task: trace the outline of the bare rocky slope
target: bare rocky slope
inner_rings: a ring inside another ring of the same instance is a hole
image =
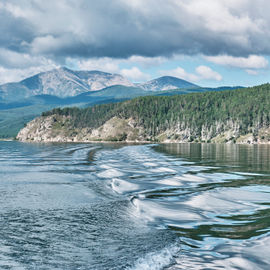
[[[16,83],[8,83],[0,86],[0,99],[11,101],[25,99],[37,95],[53,95],[61,98],[75,96],[84,92],[100,90],[113,85],[133,86],[135,85],[119,74],[114,74],[98,71],[74,71],[67,68],[59,68],[49,71],[40,73]]]
[[[60,98],[73,97],[80,94],[91,91],[97,91],[112,86],[120,85],[126,87],[135,87],[145,91],[160,91],[176,89],[200,89],[200,87],[184,80],[178,78],[165,76],[166,77],[161,77],[148,82],[138,84],[134,84],[120,74],[113,74],[105,72],[93,70],[94,71],[76,71],[63,67],[61,68],[55,69],[37,74],[18,82],[7,83],[0,86],[0,101],[11,102],[22,100],[38,95],[52,95]]]
[[[17,135],[17,139],[21,141],[44,142],[78,142],[101,141],[142,141],[145,139],[142,128],[137,126],[135,122],[131,119],[121,119],[114,117],[98,128],[84,128],[80,129],[72,127],[70,120],[70,117],[55,115],[50,116],[41,116],[28,123]]]
[[[17,135],[17,140],[25,142],[94,142],[107,141],[142,142],[163,142],[167,143],[174,142],[197,142],[220,143],[258,144],[265,143],[270,143],[270,128],[262,128],[258,130],[256,135],[251,132],[244,135],[241,133],[239,123],[231,121],[225,123],[217,122],[215,126],[211,126],[209,127],[203,126],[198,135],[198,131],[188,127],[182,128],[181,124],[177,127],[173,129],[169,129],[160,133],[155,136],[149,136],[142,126],[140,126],[133,118],[123,119],[116,117],[111,118],[98,128],[93,128],[89,127],[83,128],[73,128],[70,117],[57,115],[51,115],[49,116],[41,116],[28,123]]]

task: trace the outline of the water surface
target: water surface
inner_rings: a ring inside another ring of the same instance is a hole
[[[269,253],[270,245],[270,146],[195,144],[142,145],[98,144],[33,144],[14,142],[0,142],[0,269],[204,269],[269,269],[270,265]]]

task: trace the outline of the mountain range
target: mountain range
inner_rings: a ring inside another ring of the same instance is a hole
[[[83,93],[91,91],[97,91],[111,86],[118,85],[126,87],[135,87],[147,91],[159,91],[183,88],[198,88],[199,86],[193,84],[175,77],[164,76],[145,83],[138,84],[134,84],[121,75],[108,73],[99,71],[75,71],[64,67],[40,73],[16,83],[9,83],[0,85],[0,100],[7,102],[16,101],[28,98],[32,96],[41,95],[50,95],[62,98],[76,96]]]
[[[145,83],[135,84],[118,74],[114,74],[98,71],[76,71],[66,68],[60,68],[46,72],[40,73],[19,82],[9,83],[0,85],[0,138],[15,137],[17,133],[26,123],[39,115],[43,112],[58,107],[86,107],[104,103],[110,103],[122,101],[142,96],[167,96],[209,91],[220,91],[240,88],[237,87],[204,88],[175,77],[166,76],[155,79]]]

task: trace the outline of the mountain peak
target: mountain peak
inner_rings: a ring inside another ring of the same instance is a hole
[[[95,70],[91,71],[78,71],[72,70],[66,67],[61,67],[48,71],[39,73],[23,80],[17,83],[13,83],[2,85],[0,87],[1,98],[5,100],[13,100],[26,98],[37,95],[52,95],[63,98],[63,97],[74,96],[89,91],[93,91],[100,90],[106,87],[114,85],[133,86],[135,85],[121,75],[108,73]]]
[[[94,70],[90,71],[84,70],[76,71],[63,66],[55,69],[37,74],[31,77],[25,79],[17,83],[11,83],[3,85],[0,85],[0,99],[13,101],[22,99],[37,95],[51,95],[62,98],[74,96],[90,91],[97,91],[111,86],[118,85],[126,86],[130,87],[135,85],[120,74],[115,74]],[[181,89],[194,88],[198,86],[184,80],[170,76],[165,76],[140,84],[136,84],[136,86],[143,90],[148,91],[157,91],[177,89]]]
[[[140,84],[139,86],[145,90],[150,91],[158,91],[175,89],[192,88],[199,87],[199,86],[182,79],[176,77],[170,76],[163,76],[156,79],[154,79],[145,83]]]

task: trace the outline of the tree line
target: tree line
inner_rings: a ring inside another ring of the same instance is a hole
[[[194,93],[182,95],[168,96],[151,96],[141,97],[122,102],[116,103],[98,105],[81,109],[75,107],[71,108],[57,108],[42,114],[43,116],[54,115],[60,115],[69,116],[71,125],[75,128],[82,128],[86,127],[95,128],[99,127],[114,116],[126,119],[133,118],[138,125],[143,127],[148,136],[155,136],[166,130],[175,128],[182,129],[189,128],[200,131],[204,127],[213,127],[218,122],[225,123],[229,121],[238,122],[241,133],[245,134],[252,130],[253,132],[262,127],[269,127],[270,123],[270,83],[258,86],[235,90],[214,92]]]

